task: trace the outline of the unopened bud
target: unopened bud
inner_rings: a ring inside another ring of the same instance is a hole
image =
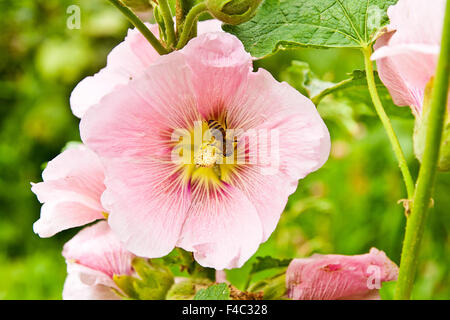
[[[250,20],[255,14],[256,10],[261,2],[261,0],[207,0],[206,4],[210,13],[216,18],[221,21],[233,25],[237,25],[245,22]]]
[[[123,3],[128,7],[133,10],[137,12],[144,12],[148,11],[152,9],[152,5],[151,5],[149,0],[122,0]]]

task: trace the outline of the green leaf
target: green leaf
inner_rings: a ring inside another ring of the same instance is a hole
[[[281,73],[281,79],[287,82],[304,95],[308,97],[312,97],[320,94],[327,89],[336,85],[336,83],[321,80],[312,72],[308,63],[301,61],[294,60],[288,68]]]
[[[113,275],[113,280],[116,284],[126,296],[127,297],[133,299],[139,299],[139,294],[136,292],[134,283],[139,280],[129,275]],[[118,294],[122,295],[119,291]]]
[[[269,256],[264,256],[266,257],[258,257],[257,256],[256,261],[252,266],[252,268],[250,272],[250,275],[268,269],[286,267],[288,266],[292,259],[279,259],[273,258]]]
[[[192,253],[184,250],[180,248],[176,248],[168,255],[162,258],[156,259],[152,259],[152,261],[160,261],[164,265],[170,267],[178,266],[180,269],[180,271],[185,271],[193,278],[203,278],[215,281],[215,269],[203,267],[196,262],[193,257]]]
[[[173,285],[168,292],[166,298],[168,300],[189,300],[193,299],[196,294],[199,290],[206,289],[214,283],[207,279],[187,279]]]
[[[254,18],[247,22],[236,26],[224,25],[222,29],[237,36],[243,43],[247,51],[255,57],[263,57],[283,48],[300,47],[333,48],[359,48],[366,47],[375,41],[381,31],[388,23],[387,10],[389,6],[395,4],[398,0],[265,0],[258,10]]]
[[[117,285],[131,298],[143,300],[160,300],[165,298],[168,291],[174,283],[174,277],[170,270],[165,266],[157,262],[150,261],[150,262],[143,258],[135,258],[132,263],[134,269],[140,278],[141,279],[126,276],[122,276],[114,278]]]
[[[284,272],[283,273],[270,278],[259,281],[252,285],[249,289],[250,292],[263,292],[263,300],[270,300],[281,299],[285,295],[287,290],[286,285],[286,276]]]
[[[170,289],[167,294],[166,300],[188,300],[192,299],[195,295],[196,289],[195,285],[192,281],[188,280],[178,283],[174,284]]]
[[[253,264],[248,277],[247,283],[245,288],[248,288],[250,292],[263,292],[263,299],[277,299],[283,296],[286,292],[285,281],[285,272],[292,259],[278,259],[268,256],[263,257],[257,257],[255,263]],[[256,274],[260,275],[264,275],[264,279],[259,280],[255,280]],[[276,271],[277,274],[267,277],[267,273]],[[251,285],[252,281],[257,281]]]
[[[229,300],[230,298],[230,290],[227,285],[228,284],[223,283],[220,283],[198,291],[194,298],[194,300]]]

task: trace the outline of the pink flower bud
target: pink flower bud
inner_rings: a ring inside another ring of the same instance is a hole
[[[398,267],[386,255],[383,251],[372,248],[368,254],[351,256],[339,255],[314,255],[309,258],[299,259],[294,259],[290,264],[286,273],[286,281],[289,298],[296,300],[335,300],[358,299],[379,299],[378,291],[381,287],[381,282],[396,280],[398,273]]]

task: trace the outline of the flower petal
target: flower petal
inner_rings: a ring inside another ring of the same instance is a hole
[[[196,261],[203,266],[218,269],[241,267],[256,251],[262,239],[262,228],[255,207],[241,191],[232,187],[226,187],[222,193],[206,194],[201,191],[194,190],[194,199],[187,215],[177,246],[189,251],[193,251]]]
[[[230,104],[237,91],[241,90],[246,81],[249,72],[252,68],[252,58],[244,49],[243,45],[235,36],[222,32],[216,32],[200,35],[193,39],[180,51],[185,57],[188,64],[193,71],[192,83],[198,99],[198,110],[205,119],[212,118],[222,111],[223,107]]]
[[[440,46],[445,8],[446,0],[432,0],[428,1],[416,0],[399,0],[396,5],[389,7],[388,14],[390,21],[388,28],[389,31],[397,31],[389,43],[393,45],[409,43],[417,43]]]
[[[242,141],[258,141],[258,147],[249,147],[248,158],[256,156],[256,162],[242,165],[236,173],[231,175],[229,183],[243,191],[252,202],[257,210],[262,222],[264,230],[264,241],[268,238],[273,231],[286,204],[290,194],[294,192],[297,186],[298,180],[321,167],[328,158],[330,150],[330,139],[329,132],[311,101],[286,84],[277,82],[267,71],[261,69],[256,73],[251,74],[245,92],[241,97],[242,104],[238,107],[229,109],[229,122],[248,131],[241,136]],[[263,142],[268,143],[265,149]]]
[[[110,214],[108,222],[118,238],[122,240],[127,249],[139,256],[152,258],[165,256],[173,249],[178,239],[190,202],[190,191],[180,180],[180,176],[175,172],[173,164],[164,164],[152,162],[136,164],[113,162],[109,161],[108,172],[111,178],[107,179],[106,183],[108,187],[102,199]]]
[[[211,32],[223,32],[221,27],[222,23],[222,22],[216,19],[211,19],[207,20],[201,21],[198,23],[197,30],[197,34],[200,35]]]
[[[124,248],[122,244],[112,232],[106,221],[102,221],[94,225],[86,228],[81,231],[74,237],[64,245],[63,255],[67,261],[74,261],[78,264],[102,273],[112,279],[113,275],[129,275],[132,271],[131,262],[134,256]]]
[[[100,199],[105,187],[103,183],[104,177],[104,172],[103,167],[96,154],[84,146],[73,147],[68,149],[49,162],[43,173],[43,182],[32,185],[32,190],[37,196],[40,202],[44,203],[41,212],[41,218],[34,224],[34,231],[42,237],[49,237],[60,231],[85,224],[98,219],[102,219],[104,210],[101,204]]]
[[[400,106],[412,105],[415,115],[421,114],[425,88],[428,83],[435,73],[441,38],[445,0],[435,0],[426,2],[419,0],[400,0],[397,4],[389,8],[388,15],[390,19],[389,32],[378,39],[374,47],[375,49],[372,59],[377,61],[379,76],[388,89],[395,103]]]
[[[98,210],[94,210],[78,202],[65,201],[63,202],[49,202],[42,205],[40,219],[33,224],[33,230],[41,237],[50,237],[63,230],[85,225],[96,220],[105,218]]]
[[[307,98],[286,83],[278,83],[270,73],[263,69],[249,76],[249,86],[246,91],[252,92],[250,99],[258,98],[254,101],[248,101],[244,107],[233,109],[230,113],[231,122],[237,123],[237,127],[248,127],[251,122],[252,128],[258,130],[274,131],[278,132],[279,142],[279,152],[280,170],[295,180],[303,178],[308,174],[323,166],[328,158],[331,144],[329,132],[313,103]],[[241,123],[242,119],[247,119],[247,123]],[[261,159],[263,163],[268,159]]]
[[[291,181],[288,176],[283,174],[273,175],[263,175],[256,169],[251,167],[240,170],[231,177],[231,184],[244,193],[254,206],[256,210],[263,229],[263,235],[262,242],[267,240],[275,229],[282,213],[287,203],[289,195],[295,191],[298,181]]]
[[[402,106],[414,106],[416,114],[420,114],[422,108],[425,88],[427,84],[434,75],[437,63],[437,54],[429,53],[437,48],[423,45],[394,46],[396,45],[381,46],[384,40],[378,40],[376,48],[380,47],[375,52],[372,58],[377,59],[377,65],[380,78],[389,90],[395,104]]]
[[[93,76],[88,77],[83,80],[76,86],[71,95],[70,100],[71,107],[73,112],[77,117],[81,118],[90,107],[100,102],[101,98],[110,92],[119,85],[125,84],[131,79],[137,76],[148,66],[156,60],[159,55],[140,32],[136,29],[130,29],[127,36],[124,41],[114,48],[108,56],[106,67]],[[154,33],[158,31],[157,25],[152,25],[146,24]]]
[[[64,300],[118,300],[122,299],[112,290],[112,288],[101,284],[95,285],[88,285],[82,282],[78,274],[68,274],[68,275],[65,281],[62,296]]]

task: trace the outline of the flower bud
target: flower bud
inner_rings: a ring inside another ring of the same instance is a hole
[[[122,0],[123,3],[128,7],[133,10],[137,12],[144,12],[148,11],[152,9],[152,5],[151,5],[149,0]]]
[[[206,4],[210,13],[219,20],[232,25],[237,25],[249,21],[254,15],[258,7],[262,0],[207,0]]]
[[[324,255],[316,254],[308,258],[295,259],[290,263],[286,272],[286,283],[288,298],[295,300],[365,300],[380,299],[379,290],[383,282],[396,280],[398,275],[398,267],[388,258],[384,252],[373,247],[368,254],[350,256],[333,254],[329,255]]]

